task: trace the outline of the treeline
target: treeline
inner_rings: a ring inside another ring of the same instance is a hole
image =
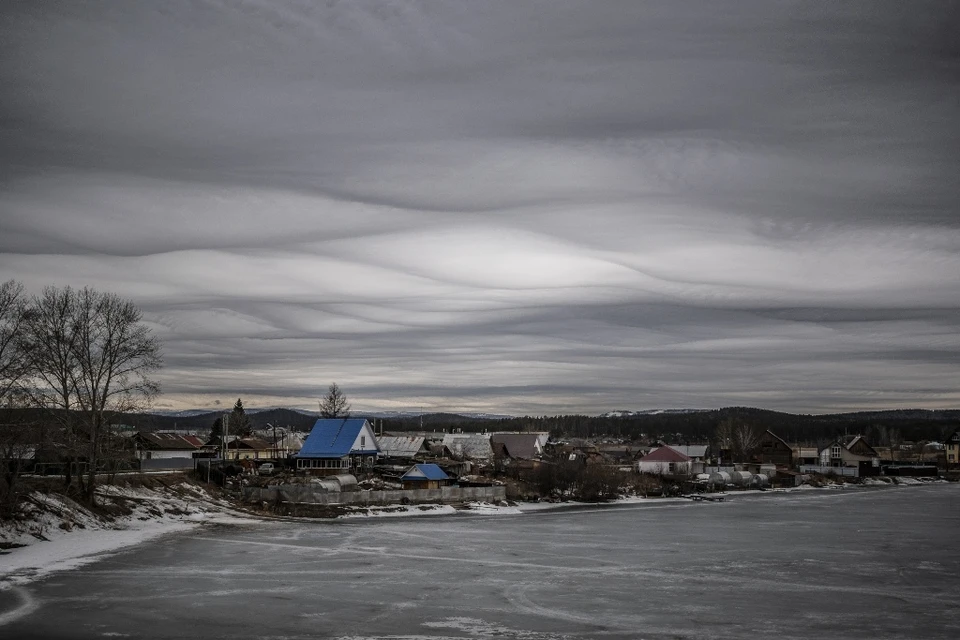
[[[759,430],[769,430],[790,443],[816,445],[845,434],[861,434],[870,437],[874,444],[885,446],[901,441],[942,441],[960,426],[960,410],[927,411],[921,410],[872,412],[820,415],[791,414],[747,407],[732,407],[715,410],[635,415],[621,417],[570,415],[521,417],[493,420],[451,416],[444,426],[456,428],[466,432],[503,431],[547,431],[554,437],[581,438],[615,438],[627,440],[660,439],[672,442],[705,442],[714,440],[718,426],[726,422],[744,424]],[[420,419],[416,417],[383,420],[384,431],[416,431],[420,429]],[[425,417],[423,422],[425,426],[430,423]]]

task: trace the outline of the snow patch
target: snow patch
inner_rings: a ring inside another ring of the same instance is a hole
[[[104,485],[97,489],[98,504],[123,505],[129,513],[111,518],[93,512],[65,496],[35,492],[28,496],[23,520],[1,523],[0,540],[9,550],[0,553],[0,590],[8,590],[34,581],[55,572],[73,569],[94,562],[108,554],[167,534],[185,531],[203,524],[248,524],[262,521],[231,510],[228,503],[214,499],[203,489],[185,483],[172,487],[152,488]]]
[[[431,504],[433,505],[406,505],[384,506],[373,506],[365,508],[353,509],[337,517],[342,519],[365,518],[404,517],[411,517],[431,515],[451,515],[457,512],[451,505]]]

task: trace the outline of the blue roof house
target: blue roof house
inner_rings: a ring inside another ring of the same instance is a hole
[[[317,420],[299,452],[295,455],[297,468],[318,475],[329,475],[369,470],[374,464],[380,451],[373,429],[367,419],[357,418],[340,418],[322,419]]]
[[[430,463],[425,463],[421,464],[416,464],[412,467],[400,478],[404,489],[437,489],[450,483],[450,478],[438,465]]]

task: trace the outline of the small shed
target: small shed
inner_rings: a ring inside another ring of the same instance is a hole
[[[415,464],[400,478],[404,489],[437,489],[450,483],[450,478],[438,465],[430,463]]]

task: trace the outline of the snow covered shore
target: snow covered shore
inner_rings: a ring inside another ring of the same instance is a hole
[[[279,521],[317,521],[311,518],[260,518],[236,511],[228,501],[214,497],[198,486],[184,482],[171,486],[137,487],[105,485],[98,490],[98,503],[121,513],[109,516],[96,514],[67,498],[53,494],[36,492],[30,496],[27,518],[15,523],[0,523],[0,591],[31,582],[54,572],[68,570],[93,562],[107,554],[168,534],[185,531],[202,525],[221,524],[263,524]],[[519,515],[538,511],[593,508],[598,509],[628,505],[660,505],[690,502],[682,498],[659,498],[628,497],[607,503],[551,502],[507,504],[472,503],[459,510],[449,505],[401,505],[358,509],[342,514],[338,519],[352,520],[426,516],[468,516]],[[896,485],[877,480],[859,485],[833,485],[821,488],[802,486],[798,488],[726,493],[727,498],[771,496],[798,491],[818,491]],[[897,485],[920,485],[926,483],[912,478],[898,479]]]
[[[105,485],[98,489],[98,504],[105,506],[104,513],[96,513],[65,497],[54,494],[35,492],[29,496],[25,517],[19,521],[0,523],[0,591],[28,583],[54,572],[72,569],[94,561],[106,554],[171,533],[183,531],[205,524],[234,524],[264,522],[232,510],[228,502],[216,499],[197,486],[183,483],[174,487],[164,486],[151,488]]]

